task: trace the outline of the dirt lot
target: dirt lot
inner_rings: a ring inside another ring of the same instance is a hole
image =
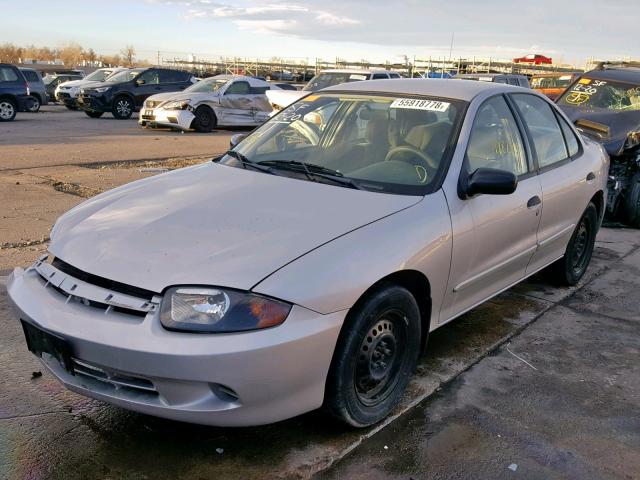
[[[101,119],[89,119],[83,112],[71,111],[59,105],[44,106],[39,114],[20,114],[14,122],[0,124],[0,241],[0,272],[18,265],[25,265],[43,249],[51,226],[58,216],[84,199],[110,188],[169,169],[206,161],[228,149],[230,135],[238,132],[218,131],[210,134],[176,133],[166,130],[147,130],[138,126],[136,119],[119,121],[106,114]]]
[[[23,113],[19,122],[0,129],[0,368],[0,479],[82,479],[209,478],[232,479],[307,478],[315,475],[330,479],[515,478],[640,478],[640,363],[640,232],[626,229],[602,229],[589,272],[577,288],[553,288],[540,276],[516,287],[435,332],[405,398],[388,421],[371,429],[352,431],[333,423],[317,411],[268,427],[231,429],[192,426],[132,413],[67,392],[27,350],[19,324],[11,314],[3,285],[12,266],[29,264],[46,246],[49,227],[59,214],[99,191],[167,169],[202,161],[227,148],[229,131],[206,135],[143,131],[134,121],[92,120],[54,106],[32,118]]]

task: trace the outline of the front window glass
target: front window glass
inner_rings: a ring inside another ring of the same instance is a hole
[[[496,96],[486,101],[480,108],[474,121],[466,153],[469,173],[473,173],[479,168],[489,168],[505,170],[513,173],[517,176],[527,173],[528,169],[523,143],[515,120],[507,104],[502,96]]]
[[[293,169],[297,178],[339,184],[312,174],[322,172],[351,181],[360,188],[391,193],[424,194],[447,165],[456,128],[462,114],[464,102],[430,97],[410,98],[403,96],[381,96],[366,94],[327,93],[308,96],[282,111],[233,149],[248,161],[271,167],[274,173],[288,175]],[[221,163],[241,167],[237,159],[228,155],[222,158]]]
[[[127,70],[113,75],[107,78],[106,81],[112,83],[122,83],[130,81],[134,79],[140,75],[141,71],[133,70]]]
[[[562,105],[574,106],[598,109],[621,111],[630,110],[628,111],[640,110],[640,85],[606,80],[599,80],[583,77],[563,94],[558,103]]]
[[[89,81],[103,82],[112,72],[111,70],[97,70],[92,73],[84,78],[84,80]]]
[[[209,93],[216,92],[221,88],[229,82],[225,79],[216,79],[213,77],[208,79],[202,80],[196,83],[184,90],[186,92]]]
[[[366,80],[370,79],[371,74],[365,73],[332,72],[324,72],[326,73],[321,73],[314,77],[303,89],[303,91],[317,91],[332,86],[340,84]]]

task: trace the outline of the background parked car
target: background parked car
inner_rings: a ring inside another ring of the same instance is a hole
[[[0,64],[0,122],[13,121],[18,111],[26,111],[31,105],[32,100],[28,83],[19,68],[9,64]]]
[[[596,69],[583,74],[573,83],[557,101],[558,105],[583,133],[593,138],[602,144],[611,158],[609,174],[607,212],[612,217],[640,229],[640,63],[634,64],[603,64]]]
[[[143,126],[160,126],[188,130],[192,128],[200,132],[208,132],[219,126],[257,126],[267,120],[272,109],[264,92],[277,87],[262,80],[246,76],[232,75],[219,75],[196,83],[182,92],[175,92],[156,94],[146,100],[139,118],[139,124]]]
[[[77,99],[80,94],[81,87],[88,85],[93,82],[102,82],[112,75],[129,69],[125,68],[115,67],[113,68],[105,68],[99,69],[79,80],[76,80],[60,83],[55,90],[55,98],[66,106],[69,110],[77,110]]]
[[[41,76],[35,69],[20,67],[20,70],[26,79],[28,83],[32,100],[31,105],[28,109],[28,111],[33,112],[39,111],[41,105],[47,105],[48,101],[45,86]]]
[[[118,73],[110,77],[103,82],[94,83],[82,88],[78,101],[78,105],[90,118],[98,118],[106,112],[111,112],[116,119],[127,119],[142,106],[143,102],[152,95],[159,93],[181,91],[195,83],[195,77],[188,72],[169,69],[151,67],[153,68],[137,68]]]
[[[577,72],[558,72],[556,73],[552,73],[536,74],[532,76],[530,80],[531,88],[536,90],[542,93],[551,99],[556,100],[577,77],[581,74]]]
[[[484,74],[459,74],[452,78],[456,79],[482,81],[506,84],[523,87],[524,88],[530,88],[530,84],[528,79],[525,75],[513,74],[490,73]]]
[[[345,83],[349,83],[357,81],[387,79],[397,79],[401,78],[399,73],[382,69],[333,69],[322,71],[311,79],[300,91],[275,90],[267,92],[267,96],[273,108],[272,114],[286,107],[311,92],[320,90],[327,87]]]
[[[83,78],[82,76],[75,74],[56,74],[52,75],[46,75],[43,79],[47,95],[48,101],[55,102],[56,100],[55,95],[55,91],[58,85],[62,83],[74,80],[79,80]]]

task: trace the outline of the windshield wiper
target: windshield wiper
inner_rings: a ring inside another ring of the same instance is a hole
[[[268,160],[259,162],[260,165],[272,165],[277,168],[288,169],[293,171],[302,172],[311,180],[315,177],[327,180],[356,189],[362,189],[362,187],[352,180],[345,177],[340,171],[314,164],[292,160]]]
[[[267,166],[261,165],[253,161],[249,160],[246,156],[239,152],[232,150],[228,150],[225,154],[230,156],[241,162],[241,163],[245,169],[249,166],[255,169],[266,173],[275,174],[274,170]]]

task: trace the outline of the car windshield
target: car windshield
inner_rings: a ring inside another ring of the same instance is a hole
[[[46,85],[48,85],[54,81],[57,77],[58,76],[52,75],[45,75],[47,76],[43,77],[43,83]]]
[[[560,75],[558,76],[547,76],[535,77],[535,76],[531,78],[531,88],[536,89],[559,88],[564,88],[568,87],[574,77],[571,75]]]
[[[640,84],[635,84],[604,80],[598,80],[585,77],[583,77],[561,96],[558,102],[561,105],[575,106],[587,108],[623,111],[640,110]]]
[[[351,72],[353,73],[343,72],[325,72],[319,74],[312,78],[302,90],[305,91],[317,91],[332,86],[344,83],[367,80],[370,78],[370,74],[365,72],[361,73]]]
[[[142,73],[142,71],[134,70],[126,70],[108,77],[105,81],[112,83],[118,83],[127,82],[132,80]]]
[[[327,92],[308,96],[283,110],[235,147],[233,152],[221,158],[220,163],[237,167],[264,171],[264,166],[269,166],[267,173],[290,175],[303,179],[380,192],[414,195],[424,195],[434,186],[447,165],[455,143],[455,133],[463,111],[464,101],[406,95],[339,93]]]
[[[97,81],[99,82],[103,81],[111,75],[112,71],[113,70],[97,70],[92,73],[84,78],[84,80],[89,81]]]
[[[214,77],[208,79],[202,80],[196,83],[184,90],[185,92],[189,92],[208,93],[215,92],[228,83],[230,81],[227,79],[217,79]]]

